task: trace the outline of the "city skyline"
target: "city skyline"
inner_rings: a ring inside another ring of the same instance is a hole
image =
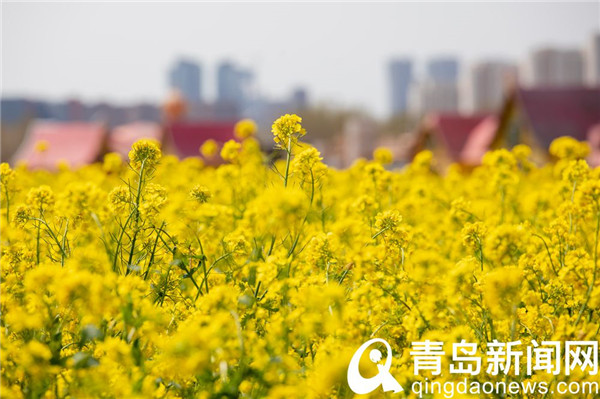
[[[455,55],[463,66],[487,58],[519,60],[538,47],[550,45],[560,47],[580,46],[593,31],[598,31],[598,3],[561,4],[405,4],[236,4],[237,13],[228,13],[231,4],[179,4],[173,8],[162,4],[7,4],[3,5],[3,95],[60,99],[72,96],[87,101],[106,101],[128,103],[144,101],[159,102],[165,98],[168,88],[164,78],[172,61],[181,56],[194,58],[205,66],[206,96],[210,99],[216,98],[216,86],[213,78],[218,61],[229,59],[256,71],[256,85],[264,96],[280,99],[296,86],[306,87],[314,103],[327,103],[335,106],[361,108],[380,116],[386,114],[389,107],[387,88],[386,63],[394,57],[410,57],[418,64],[425,64],[430,58]],[[141,19],[135,31],[131,31],[129,21]],[[253,20],[246,19],[244,10],[252,10]],[[91,24],[85,18],[92,13],[98,16]],[[46,32],[43,36],[32,34],[37,30]],[[437,26],[429,31],[426,26]]]
[[[388,64],[389,117],[401,114],[422,115],[433,112],[450,113],[484,113],[496,111],[515,85],[538,88],[600,86],[600,33],[595,33],[588,38],[586,45],[578,48],[559,48],[547,47],[534,50],[523,60],[516,62],[488,59],[463,67],[454,56],[434,57],[423,65],[422,75],[416,77],[413,72],[414,62],[409,58],[392,59]],[[253,118],[263,125],[270,123],[270,117],[278,112],[293,112],[308,107],[308,93],[304,87],[297,86],[283,98],[270,98],[260,94],[254,84],[255,71],[230,60],[219,61],[217,68],[216,79],[217,93],[214,99],[205,98],[204,89],[207,80],[203,75],[204,65],[188,57],[180,57],[169,66],[167,77],[169,91],[178,90],[188,104],[188,117],[196,120]],[[48,101],[40,98],[2,97],[2,120],[19,118],[28,109],[39,117],[57,117],[65,120],[65,111],[78,103],[87,108],[91,118],[105,117],[114,122],[115,114],[119,120],[126,114],[135,115],[141,107],[151,106],[154,110],[151,120],[159,118],[158,113],[162,103],[139,103],[129,107],[102,101],[86,106],[79,98],[71,98],[64,101]],[[468,70],[461,79],[458,73],[461,69]]]
[[[179,90],[186,100],[198,103],[203,100],[203,84],[202,69],[200,65],[192,60],[183,58],[181,58],[173,65],[169,71],[169,84],[171,88]]]

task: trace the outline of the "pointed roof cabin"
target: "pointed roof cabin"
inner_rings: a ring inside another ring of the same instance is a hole
[[[593,150],[589,161],[594,165],[593,159],[600,158],[600,141],[596,138],[598,126],[600,122],[600,87],[553,87],[551,88],[518,88],[512,91],[506,100],[500,113],[498,128],[495,136],[489,144],[489,148],[511,147],[521,143],[532,146],[534,159],[545,161],[549,158],[548,150],[552,140],[562,136],[569,136],[581,141],[588,141]]]
[[[468,116],[443,114],[427,116],[420,127],[413,150],[413,157],[418,151],[428,148],[434,151],[442,168],[453,162],[469,167],[478,165],[486,151],[499,148],[511,148],[518,144],[526,144],[532,148],[532,158],[540,163],[549,160],[548,148],[553,140],[562,136],[570,136],[578,140],[589,142],[592,152],[587,161],[593,166],[600,166],[600,87],[571,87],[529,88],[515,87],[508,94],[498,114],[494,115],[476,115]]]
[[[455,162],[461,162],[462,153],[473,129],[485,120],[487,115],[437,114],[430,114],[424,118],[416,137],[412,150],[412,156],[425,149],[430,149],[435,153],[436,159],[442,167]]]
[[[13,158],[14,163],[25,162],[30,169],[37,169],[56,170],[60,163],[64,162],[70,166],[75,168],[98,161],[103,153],[106,137],[106,129],[101,123],[75,122],[61,122],[45,120],[36,120],[29,125],[24,139]]]

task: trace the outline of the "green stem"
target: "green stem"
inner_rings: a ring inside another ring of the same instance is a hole
[[[311,192],[309,209],[309,211],[313,203],[315,191],[315,181],[313,171],[314,170],[310,169],[311,177]]]
[[[202,243],[199,237],[197,237],[198,242],[202,257],[201,262],[201,264],[203,268],[204,278],[203,282],[205,286],[207,294],[209,292],[208,279],[208,272],[206,266],[206,262],[207,258],[204,252]],[[200,288],[198,288],[198,294],[195,299],[197,299],[201,292]]]
[[[143,176],[145,164],[145,161],[142,161],[140,169],[138,184],[134,209],[134,228],[133,237],[129,253],[126,272],[125,273],[127,276],[130,272],[130,267],[132,263],[135,250],[136,241],[137,239],[140,215],[139,208],[141,197],[143,182]]]
[[[38,250],[38,265],[39,263],[39,243],[41,226],[43,223],[47,230],[47,232],[55,242],[59,248],[61,252],[61,265],[65,266],[64,265],[64,261],[66,257],[66,252],[63,245],[62,246],[60,242],[48,224],[44,219],[40,218],[32,218],[37,222],[38,226],[38,236],[37,240]],[[66,231],[63,237],[63,244],[66,240]]]
[[[108,258],[109,262],[112,258],[112,254],[109,247],[104,230],[104,229],[100,220],[97,215],[93,212],[90,213],[90,214],[100,232],[100,237],[102,242],[103,242]]]
[[[595,235],[594,254],[594,265],[592,277],[592,280],[588,287],[585,300],[581,307],[576,321],[574,326],[577,326],[582,317],[583,313],[587,307],[595,284],[597,274],[598,256],[598,247],[600,228],[600,209],[597,209],[597,219]]]
[[[558,276],[556,269],[552,260],[551,254],[549,250],[549,248],[544,238],[541,236],[537,234],[533,234],[533,236],[540,238],[544,244],[548,257],[551,267],[555,275]]]
[[[149,272],[154,261],[154,259],[159,239],[166,222],[163,221],[157,233],[157,236],[155,240],[150,258],[148,264],[147,268],[144,274],[144,280],[146,280]]]
[[[286,166],[284,178],[284,187],[287,187],[289,172],[290,163],[291,157],[291,135],[288,141],[288,145],[286,149],[287,156],[286,157]]]
[[[67,239],[69,221],[67,218],[66,220],[64,232],[62,238],[62,246],[60,246],[61,250],[61,266],[64,266],[64,264],[66,253],[66,249],[68,244]]]
[[[231,253],[226,253],[221,256],[214,261],[208,269],[206,269],[206,259],[205,257],[202,263],[203,264],[204,276],[203,280],[200,284],[200,286],[205,285],[206,291],[206,293],[208,293],[209,287],[208,282],[208,278],[210,273],[219,261],[220,261],[231,255]],[[199,291],[196,297],[196,301],[197,300],[201,293],[201,291]]]
[[[477,238],[478,244],[478,248],[480,264],[481,271],[483,272],[484,267],[483,256],[483,246],[480,238]]]
[[[372,239],[375,239],[380,235],[390,229],[388,228],[390,227],[385,227],[382,229],[374,235],[373,234]]]
[[[117,246],[115,252],[113,262],[113,271],[117,272],[116,271],[116,268],[117,260],[119,257],[119,251],[121,250],[123,237],[126,229],[133,215],[133,211],[132,213],[131,211],[121,230],[119,238],[117,242]]]
[[[573,234],[573,215],[571,209],[569,212],[569,234]],[[576,179],[573,183],[573,185],[571,195],[571,202],[573,205],[574,201],[574,197],[577,185]],[[568,251],[570,250],[568,242],[567,243],[566,250]]]
[[[167,271],[165,283],[165,287],[160,297],[160,304],[161,308],[163,306],[165,297],[167,293],[167,289],[169,284],[169,280],[171,269],[172,268],[170,265]]]
[[[36,262],[38,266],[40,262],[40,232],[41,224],[38,220],[37,227],[36,247]]]
[[[209,293],[208,276],[208,272],[206,266],[206,257],[204,256],[202,260],[202,264],[204,275],[204,280],[206,292],[207,294]],[[201,290],[198,287],[199,291]]]
[[[5,190],[6,202],[6,216],[7,226],[10,222],[10,202],[8,188],[5,184],[4,186]]]
[[[193,276],[193,273],[189,270],[188,270],[186,266],[185,271],[190,279],[197,290],[197,294],[198,296],[201,290],[201,289],[197,283]],[[199,263],[199,265],[204,261],[200,260]]]

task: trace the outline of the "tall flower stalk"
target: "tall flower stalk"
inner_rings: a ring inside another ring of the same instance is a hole
[[[113,261],[113,270],[117,269],[117,262],[123,249],[123,238],[127,235],[127,230],[131,225],[132,229],[131,242],[127,256],[126,274],[130,273],[139,233],[140,231],[140,220],[141,216],[140,209],[144,191],[147,181],[152,174],[161,157],[161,150],[155,142],[148,140],[140,140],[133,144],[132,149],[129,153],[129,161],[131,169],[135,172],[137,180],[136,188],[128,187],[118,188],[111,193],[111,202],[116,206],[129,203],[130,212],[118,235],[117,244]]]
[[[301,126],[302,118],[294,114],[286,114],[275,121],[272,126],[272,132],[274,136],[275,146],[276,148],[284,150],[286,153],[286,162],[285,171],[283,176],[284,187],[287,187],[289,178],[290,166],[294,146],[298,143],[298,139],[306,134],[305,129]]]

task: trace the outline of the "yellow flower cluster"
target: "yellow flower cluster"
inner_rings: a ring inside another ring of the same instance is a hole
[[[600,326],[600,274],[598,270],[600,211],[600,169],[591,169],[580,158],[585,152],[570,140],[553,146],[558,163],[537,167],[527,160],[530,150],[524,146],[488,153],[482,166],[466,174],[454,166],[443,176],[432,171],[433,155],[425,151],[403,170],[389,171],[382,166],[393,160],[388,150],[377,150],[374,160],[359,160],[347,170],[335,170],[324,165],[318,151],[306,144],[293,153],[288,145],[304,135],[299,116],[285,115],[272,126],[277,148],[285,150],[288,157],[271,163],[248,133],[253,126],[239,126],[241,143],[226,144],[221,155],[230,162],[216,167],[206,166],[200,159],[163,156],[155,142],[136,142],[130,154],[130,168],[109,153],[104,163],[53,173],[1,166],[2,223],[1,322],[2,397],[24,398],[159,398],[258,397],[287,398],[354,397],[346,382],[346,371],[353,352],[370,337],[384,338],[394,349],[393,376],[405,387],[418,380],[451,381],[452,374],[414,376],[410,352],[413,341],[474,342],[482,349],[487,342],[597,340]],[[502,376],[508,381],[541,380],[544,374]],[[594,375],[551,376],[564,381],[592,381]],[[494,381],[498,378],[483,374],[479,381]],[[202,152],[215,154],[207,143]]]
[[[590,151],[589,144],[584,142],[580,142],[575,139],[571,137],[565,136],[566,137],[561,137],[553,141],[550,146],[549,150],[551,154],[560,159],[580,159],[584,158],[589,155]]]
[[[132,148],[129,154],[130,163],[133,168],[138,169],[145,165],[149,167],[153,166],[159,162],[161,155],[161,151],[157,143],[151,140],[140,140],[133,144]]]
[[[34,148],[36,152],[42,153],[47,151],[49,147],[49,145],[48,141],[44,140],[40,140],[35,143],[35,147]]]
[[[218,149],[218,145],[216,141],[212,139],[209,139],[204,142],[200,148],[200,153],[205,157],[209,157],[213,156],[217,153]]]
[[[256,134],[258,128],[256,124],[253,120],[249,119],[244,119],[236,123],[234,130],[236,137],[243,140],[253,136]]]
[[[302,118],[294,114],[287,114],[282,116],[275,121],[272,127],[272,131],[275,143],[280,147],[290,151],[292,146],[296,143],[298,139],[306,134],[305,129],[301,127]]]
[[[391,151],[387,148],[385,147],[379,147],[374,150],[373,155],[374,160],[384,165],[391,164],[393,161],[393,155]]]
[[[241,149],[241,144],[234,140],[230,140],[225,142],[221,150],[220,154],[222,159],[229,162],[233,163],[237,162],[239,154],[239,150]]]

